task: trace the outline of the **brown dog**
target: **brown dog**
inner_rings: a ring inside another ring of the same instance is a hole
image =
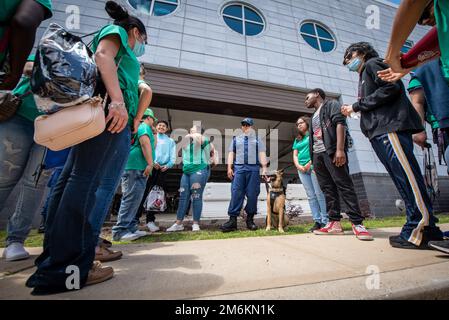
[[[278,228],[278,231],[282,233],[284,232],[284,228],[288,225],[289,221],[288,217],[285,213],[285,200],[286,202],[285,190],[283,184],[283,170],[279,170],[275,172],[275,177],[268,189],[267,204],[267,208],[266,231],[271,230],[271,227]]]

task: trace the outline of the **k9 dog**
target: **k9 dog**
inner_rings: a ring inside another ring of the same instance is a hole
[[[283,233],[285,227],[289,224],[289,219],[285,212],[285,202],[286,200],[285,189],[283,185],[283,179],[282,179],[284,171],[283,170],[279,170],[275,172],[275,176],[269,178],[269,182],[267,182],[267,208],[266,231],[270,231],[272,227],[277,228],[279,232]]]

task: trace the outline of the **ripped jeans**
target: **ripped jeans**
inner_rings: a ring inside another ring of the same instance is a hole
[[[16,115],[10,119],[0,124],[0,211],[4,208],[7,199],[19,181],[20,181],[18,198],[14,210],[10,215],[7,228],[7,245],[16,242],[24,243],[32,226],[33,220],[38,209],[44,197],[45,186],[50,175],[49,171],[43,171],[37,185],[35,179],[34,175],[42,161],[45,149],[41,146],[35,143],[33,139],[34,131],[34,123],[20,116]]]
[[[177,220],[183,221],[189,207],[189,200],[192,199],[193,217],[193,221],[199,222],[201,217],[203,202],[203,193],[208,179],[210,174],[210,168],[206,168],[191,174],[183,173],[181,180],[180,187],[180,196],[178,208],[177,213]]]

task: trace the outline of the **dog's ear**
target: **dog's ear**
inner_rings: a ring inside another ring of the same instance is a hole
[[[284,169],[281,169],[277,171],[281,174],[284,174]]]

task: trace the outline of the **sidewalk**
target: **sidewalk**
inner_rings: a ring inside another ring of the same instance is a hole
[[[124,259],[108,264],[114,267],[116,274],[112,280],[74,292],[44,297],[34,297],[29,294],[30,290],[23,285],[33,270],[32,260],[10,263],[0,260],[0,299],[231,299],[381,299],[390,298],[449,299],[449,255],[429,250],[402,250],[389,247],[388,237],[398,233],[399,227],[372,230],[376,240],[369,242],[358,241],[350,232],[343,236],[318,236],[311,234],[272,237],[232,239],[125,245],[114,247],[124,251]],[[379,270],[379,288],[375,289],[376,279],[369,270]],[[39,252],[39,248],[29,250],[36,256]],[[449,230],[449,223],[441,226],[444,231]]]

